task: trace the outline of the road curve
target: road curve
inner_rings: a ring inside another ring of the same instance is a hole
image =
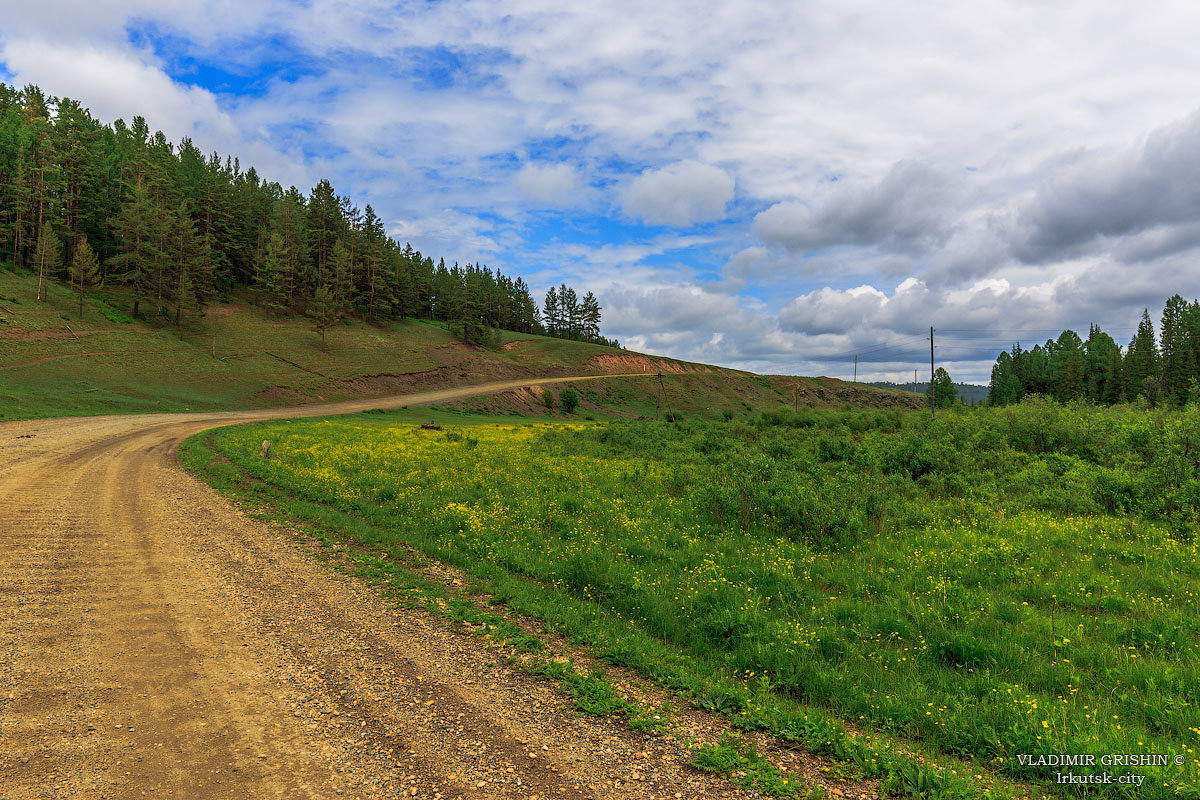
[[[218,413],[131,415],[0,423],[0,798],[95,797],[266,798],[385,797],[541,798],[742,796],[730,784],[690,772],[677,753],[649,765],[631,734],[614,734],[613,724],[573,716],[549,685],[525,679],[428,614],[393,609],[379,593],[322,565],[296,543],[247,518],[178,466],[177,447],[184,438],[205,429],[252,420],[320,415],[448,401],[472,395],[581,378],[552,378],[504,382],[306,407]]]

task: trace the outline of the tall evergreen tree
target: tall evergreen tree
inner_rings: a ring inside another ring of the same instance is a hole
[[[1191,328],[1188,317],[1189,306],[1178,293],[1166,300],[1161,322],[1161,383],[1163,398],[1179,406],[1187,401],[1191,380],[1195,375],[1194,344],[1191,340]]]
[[[294,314],[311,307],[323,286],[340,308],[383,320],[418,314],[464,326],[469,339],[485,341],[496,328],[605,341],[599,334],[598,306],[565,285],[552,290],[558,300],[547,309],[545,325],[525,281],[478,263],[453,267],[388,238],[373,207],[361,211],[323,179],[307,195],[262,178],[252,166],[244,170],[235,158],[205,152],[189,138],[174,146],[161,131],[152,131],[143,117],[102,125],[77,100],[49,97],[33,85],[19,90],[0,83],[0,258],[39,272],[39,296],[45,296],[48,280],[61,279],[61,263],[75,264],[75,242],[84,242],[99,262],[101,282],[122,282],[130,289],[134,316],[146,317],[143,306],[153,303],[156,316],[183,324],[219,291],[248,286],[268,308]]]
[[[116,272],[120,280],[131,287],[133,296],[133,317],[138,317],[140,302],[149,295],[154,266],[157,261],[159,243],[154,226],[156,215],[151,209],[150,195],[144,183],[139,181],[133,186],[128,198],[114,222],[114,227],[120,246],[118,254],[110,259],[110,265]]]
[[[557,289],[552,286],[547,290],[543,305],[544,325],[547,333],[551,336],[557,336],[561,335],[562,329],[562,321],[560,311],[558,293]]]
[[[996,362],[992,369],[989,389],[988,404],[995,406],[1007,405],[1019,401],[1024,394],[1022,385],[1016,371],[1013,356],[1008,352],[1002,351],[997,358]]]
[[[601,308],[595,295],[590,291],[585,294],[580,306],[580,315],[581,337],[586,341],[596,341],[600,335]]]
[[[324,351],[326,345],[326,330],[341,319],[341,309],[335,295],[327,285],[321,285],[316,291],[306,313],[313,321],[314,325],[321,334],[321,346]]]
[[[1050,379],[1053,396],[1060,401],[1068,401],[1085,397],[1084,359],[1083,342],[1073,330],[1065,330],[1051,345],[1051,354],[1049,364]]]
[[[88,243],[86,236],[81,236],[75,248],[74,255],[69,270],[69,274],[72,285],[78,290],[78,309],[79,319],[83,318],[83,310],[84,294],[87,289],[95,287],[100,281],[100,272],[97,257]]]
[[[35,259],[38,277],[37,300],[42,301],[46,296],[44,286],[46,278],[55,276],[60,266],[60,241],[48,225],[42,229],[38,244]]]
[[[1119,402],[1122,394],[1120,368],[1121,363],[1120,348],[1111,337],[1094,324],[1090,326],[1088,338],[1084,344],[1084,371],[1085,395],[1089,401],[1099,403],[1108,403]]]
[[[559,286],[559,310],[561,334],[564,338],[573,339],[578,338],[580,326],[580,308],[577,294],[574,289],[569,287],[564,283]]]
[[[172,279],[172,298],[174,302],[174,321],[177,328],[182,328],[183,323],[202,312],[202,299],[206,293],[205,279],[208,267],[204,259],[202,244],[197,238],[193,219],[182,204],[175,216],[172,235],[169,241],[170,259],[174,272]]]
[[[341,205],[330,182],[322,179],[312,190],[309,197],[307,212],[307,236],[313,264],[313,272],[318,285],[324,285],[330,271],[330,262],[334,245],[341,235],[344,226]]]
[[[1160,360],[1153,325],[1147,309],[1143,313],[1142,319],[1127,351],[1125,359],[1126,393],[1127,399],[1134,400],[1138,395],[1143,396],[1149,401],[1154,402],[1159,398],[1161,389],[1160,374]]]

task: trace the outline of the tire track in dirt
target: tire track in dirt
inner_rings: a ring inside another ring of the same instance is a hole
[[[680,746],[652,766],[636,759],[646,739],[606,720],[577,717],[553,687],[502,664],[468,637],[423,612],[399,610],[363,582],[340,576],[288,540],[249,520],[178,466],[177,444],[192,433],[236,422],[438,402],[525,385],[527,380],[302,408],[216,414],[122,416],[0,423],[0,658],[0,798],[53,797],[320,798],[331,797],[530,798],[745,797],[727,781],[691,771]]]

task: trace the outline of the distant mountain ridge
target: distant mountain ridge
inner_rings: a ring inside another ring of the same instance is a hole
[[[984,385],[955,382],[955,386],[961,399],[969,405],[978,405],[986,402],[989,392],[989,387]],[[928,381],[899,383],[887,381],[864,382],[868,386],[906,391],[924,395],[928,389]]]

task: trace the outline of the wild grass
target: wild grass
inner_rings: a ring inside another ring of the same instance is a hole
[[[846,756],[903,787],[941,781],[912,767],[892,769],[821,721],[826,710],[859,730],[883,732],[1024,780],[1053,782],[1053,770],[1020,765],[1018,754],[1162,753],[1173,762],[1152,770],[1146,784],[1194,797],[1200,740],[1200,551],[1194,535],[1200,499],[1200,417],[1197,413],[1072,407],[1033,402],[1005,410],[943,415],[933,424],[922,413],[786,411],[725,421],[615,422],[598,425],[466,425],[442,432],[420,431],[390,415],[219,430],[211,440],[236,466],[279,491],[363,521],[362,540],[383,548],[404,543],[493,582],[506,602],[598,647],[611,662],[637,668],[749,728],[760,727]],[[271,461],[256,457],[263,438],[273,440]]]
[[[48,281],[45,300],[36,300],[36,276],[0,269],[0,420],[126,412],[208,410],[263,407],[398,393],[418,384],[403,377],[425,372],[419,383],[432,388],[451,383],[482,382],[530,374],[587,374],[589,357],[613,349],[544,337],[525,337],[534,349],[520,354],[464,347],[444,326],[416,320],[372,324],[357,320],[334,326],[327,333],[327,346],[307,319],[275,317],[241,299],[210,304],[203,318],[180,329],[155,316],[130,317],[131,299],[121,288],[107,287],[87,296],[82,320],[77,316],[77,298],[68,287]]]

